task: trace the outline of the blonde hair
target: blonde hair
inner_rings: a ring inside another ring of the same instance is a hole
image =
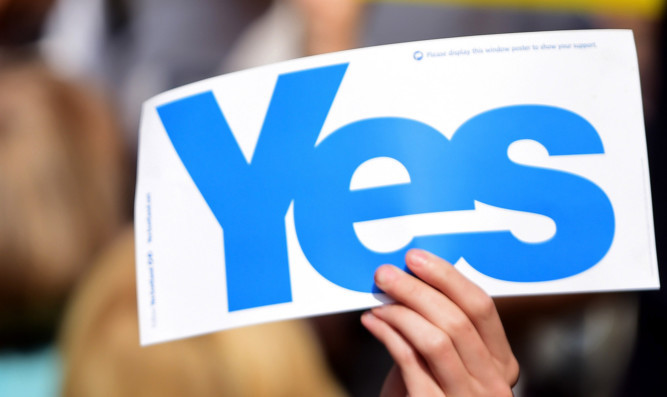
[[[0,314],[10,311],[17,315],[23,315],[47,306],[56,306],[62,302],[93,254],[119,230],[123,217],[124,159],[120,136],[109,107],[103,99],[80,87],[57,78],[37,60],[21,58],[0,58]]]
[[[157,395],[164,397],[175,396],[317,396],[343,396],[342,390],[330,374],[321,354],[315,337],[305,321],[279,322],[227,331],[146,347],[139,347],[134,264],[134,247],[132,231],[128,230],[102,257],[76,294],[68,311],[62,334],[61,345],[65,364],[64,397],[140,396]]]

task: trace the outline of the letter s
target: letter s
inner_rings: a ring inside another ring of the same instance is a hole
[[[550,240],[540,243],[525,243],[518,240],[509,232],[474,233],[459,236],[460,252],[472,267],[491,277],[508,281],[527,282],[548,281],[572,276],[591,268],[605,256],[613,240],[615,228],[614,212],[607,195],[591,181],[570,173],[522,165],[513,162],[506,156],[509,145],[518,140],[535,140],[544,146],[551,156],[601,154],[604,150],[599,136],[591,124],[577,114],[555,107],[532,105],[524,105],[500,108],[483,113],[469,120],[458,129],[451,140],[454,150],[467,160],[466,173],[474,182],[474,196],[476,200],[495,206],[545,215],[556,222],[556,233]]]

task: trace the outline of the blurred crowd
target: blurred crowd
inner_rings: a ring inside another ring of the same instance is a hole
[[[665,256],[665,173],[666,82],[663,78],[665,41],[662,14],[613,13],[481,6],[456,2],[325,0],[0,0],[0,396],[316,396],[376,396],[392,361],[381,345],[360,326],[358,312],[243,328],[145,348],[139,348],[131,212],[141,102],[164,90],[227,72],[291,58],[372,45],[468,35],[530,31],[601,28],[630,28],[635,32],[643,93],[659,261]],[[662,376],[667,373],[667,295],[662,291],[496,300],[522,372],[514,394],[518,396],[667,396]]]

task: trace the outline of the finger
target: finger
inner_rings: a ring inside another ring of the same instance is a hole
[[[399,367],[395,364],[391,369],[388,375],[383,384],[382,389],[380,395],[382,397],[406,397],[408,393],[400,371],[401,371]]]
[[[415,311],[405,306],[398,304],[394,304],[373,308],[372,313],[398,332],[417,352],[426,362],[430,369],[432,374],[447,394],[458,395],[466,395],[470,387],[472,378],[465,366],[451,338],[445,332],[434,325]],[[487,361],[486,365],[495,373],[494,365]]]
[[[439,386],[431,374],[423,360],[409,343],[398,333],[385,322],[375,316],[370,312],[365,312],[361,318],[362,324],[385,346],[397,365],[400,369],[405,387],[411,396],[444,396]]]
[[[493,359],[475,327],[463,311],[446,296],[431,286],[391,265],[380,266],[376,273],[376,283],[384,291],[399,302],[415,311],[439,328],[450,338],[469,373],[482,381],[489,380],[493,376],[497,369],[488,365]]]
[[[518,364],[512,352],[499,316],[493,301],[481,288],[466,278],[453,266],[446,261],[434,255],[422,250],[410,250],[406,256],[406,262],[410,270],[419,278],[434,287],[445,295],[465,313],[477,330],[483,342],[487,347],[490,353],[500,364],[504,369],[508,382],[515,383],[518,377]]]

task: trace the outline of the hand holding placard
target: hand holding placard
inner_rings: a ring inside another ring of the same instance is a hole
[[[382,392],[383,397],[408,395],[415,396],[437,395],[458,396],[512,396],[511,388],[516,383],[519,373],[518,363],[512,352],[492,299],[480,288],[468,280],[446,261],[424,251],[412,250],[405,256],[407,265],[417,278],[390,265],[382,266],[377,271],[375,277],[377,285],[398,303],[377,307],[361,316],[363,325],[384,344],[394,359],[397,367],[390,372]]]

